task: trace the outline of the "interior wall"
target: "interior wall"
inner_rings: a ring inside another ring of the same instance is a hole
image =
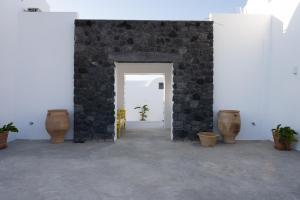
[[[154,74],[125,74],[124,98],[124,102],[126,111],[126,121],[140,121],[139,109],[134,109],[135,107],[140,106],[147,105],[150,110],[146,113],[147,115],[146,121],[163,122],[164,120],[164,113],[165,113],[164,109],[165,99],[164,100],[165,93],[165,89],[159,89],[159,83],[164,83],[164,75]]]
[[[172,75],[173,71],[171,63],[115,63],[117,71],[117,83],[118,81],[117,87],[118,95],[117,93],[116,100],[117,108],[119,109],[124,107],[124,75],[127,74],[138,74],[153,73],[157,73],[164,74],[165,76],[165,95],[166,93],[165,100],[166,104],[165,105],[165,128],[171,128],[172,126],[172,119],[173,107],[172,94],[173,96],[172,90],[173,86]]]
[[[215,132],[219,131],[216,126],[217,122],[217,111],[225,109],[235,109],[240,111],[242,121],[241,130],[237,138],[240,140],[253,140],[268,139],[272,132],[264,130],[264,122],[266,121],[265,108],[267,103],[265,97],[268,91],[267,86],[267,81],[269,78],[270,38],[270,16],[254,15],[232,14],[213,14],[212,19],[214,22],[214,100]]]

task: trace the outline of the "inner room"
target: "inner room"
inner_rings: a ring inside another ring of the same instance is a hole
[[[172,97],[173,96],[172,63],[117,63],[116,61],[115,76],[115,140],[124,138],[143,137],[154,137],[168,139],[168,140],[173,139],[172,128],[172,110],[173,106]]]
[[[141,128],[152,127],[161,128],[165,128],[164,121],[165,89],[164,90],[165,80],[165,76],[162,74],[125,74],[124,99],[126,114],[127,128],[134,128],[136,127]]]

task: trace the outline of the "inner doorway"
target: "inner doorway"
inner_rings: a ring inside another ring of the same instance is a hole
[[[169,138],[173,140],[172,128],[173,100],[173,67],[172,63],[115,63],[116,66],[115,71],[115,114],[116,122],[115,127],[118,134],[119,119],[118,121],[118,114],[120,110],[126,110],[126,125],[125,132],[124,137],[126,137],[126,132],[132,130],[139,130],[143,132],[148,131],[151,129],[161,129],[161,132],[169,132]],[[147,117],[141,121],[142,117],[140,113],[145,105],[150,110],[146,112]],[[117,133],[116,135],[115,140],[117,140]],[[140,134],[141,138],[142,134]]]
[[[164,128],[165,96],[165,74],[144,74],[125,74],[124,98],[124,102],[126,113],[127,128]]]

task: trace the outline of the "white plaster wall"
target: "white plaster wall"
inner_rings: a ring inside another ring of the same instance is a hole
[[[300,5],[298,4],[287,28],[283,31],[283,22],[274,17],[272,19],[272,67],[270,85],[270,94],[268,110],[268,126],[273,127],[279,123],[283,125],[290,126],[296,130],[300,135],[300,119],[299,115],[300,111],[300,62],[299,58],[300,52],[300,42],[299,38],[300,32]],[[300,145],[298,141],[297,148],[300,151]]]
[[[214,99],[215,127],[217,123],[216,115],[219,110],[226,109],[235,109],[240,110],[242,123],[241,130],[237,138],[241,140],[250,140],[267,139],[270,133],[264,130],[265,113],[264,109],[266,105],[265,98],[267,90],[266,82],[268,74],[270,42],[269,37],[270,17],[266,16],[235,14],[213,14],[211,18],[214,22]]]
[[[244,13],[250,14],[271,15],[281,21],[283,26],[283,29],[286,30],[288,26],[290,21],[294,14],[300,1],[300,0],[252,0],[248,0],[243,10]]]
[[[4,124],[14,120],[14,77],[16,62],[17,52],[17,43],[18,21],[18,14],[20,6],[17,1],[11,0],[1,0],[0,3],[1,12],[0,13],[0,89],[1,93],[0,108],[0,127]],[[9,141],[16,139],[16,134],[9,134]]]
[[[0,6],[1,10],[0,15],[0,63],[0,91],[6,94],[1,96],[3,98],[0,102],[0,126],[11,121],[14,121],[15,104],[15,69],[17,65],[18,55],[17,48],[18,50],[18,39],[19,23],[19,19],[18,14],[23,10],[25,2],[21,0],[0,0]],[[11,141],[16,139],[17,135],[11,133],[8,140]],[[26,4],[34,5],[33,0],[26,0]],[[46,1],[40,0],[39,4],[47,5]]]
[[[126,115],[127,121],[140,121],[140,117],[139,110],[133,109],[137,106],[148,105],[149,110],[147,113],[147,121],[164,121],[164,95],[165,89],[158,89],[159,81],[164,83],[164,79],[163,75],[155,75],[152,80],[148,80],[144,81],[140,80],[126,80],[125,76],[125,101]],[[140,75],[143,76],[150,76],[148,75]]]
[[[239,139],[273,139],[270,130],[278,124],[290,126],[300,133],[300,118],[298,118],[300,97],[300,74],[299,76],[300,64],[299,58],[300,50],[300,15],[299,0],[277,1],[279,0],[265,1],[250,0],[244,10],[244,12],[249,14],[233,15],[213,15],[212,18],[215,22],[214,28],[215,38],[215,94],[214,110],[216,111],[223,108],[240,109],[243,123]],[[252,126],[250,122],[255,122],[257,126]],[[299,142],[296,148],[300,149]]]
[[[300,0],[288,0],[284,1],[280,0],[263,1],[253,0],[249,0],[245,8],[245,12],[249,13],[271,15],[271,32],[270,36],[271,40],[271,47],[270,51],[271,55],[271,67],[269,71],[268,94],[266,97],[268,104],[266,107],[266,114],[267,118],[265,126],[265,130],[269,130],[279,124],[290,126],[300,133],[300,118],[298,115],[300,108],[299,104],[300,100],[300,77],[299,73],[300,67],[300,62],[299,58],[300,52],[300,42],[299,38],[300,32]],[[297,147],[299,151],[300,149],[299,141]]]
[[[15,101],[14,105],[15,109],[15,120],[17,125],[21,131],[17,138],[24,139],[47,139],[49,137],[45,129],[45,120],[48,109],[56,109],[60,108],[68,110],[72,118],[73,116],[73,79],[74,63],[73,59],[74,55],[74,20],[76,17],[76,13],[51,13],[44,12],[40,13],[20,13],[20,25],[18,42],[19,46],[18,50],[19,58],[19,62],[16,68],[15,75]],[[67,136],[69,139],[73,137],[73,130],[72,127]],[[35,124],[30,125],[31,121]]]
[[[172,111],[173,103],[172,99],[173,93],[173,68],[171,63],[115,63],[116,67],[117,77],[116,83],[117,81],[117,89],[118,93],[116,97],[116,100],[117,108],[123,108],[125,104],[124,103],[124,74],[139,74],[152,73],[164,74],[165,76],[165,103],[166,101],[165,108],[165,128],[171,128],[172,126],[172,115],[173,109]]]

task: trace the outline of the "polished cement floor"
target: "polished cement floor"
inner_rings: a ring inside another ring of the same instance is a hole
[[[138,129],[134,130],[128,130],[123,138],[115,143],[95,141],[82,144],[75,144],[68,142],[58,145],[51,144],[47,141],[15,141],[9,144],[9,148],[0,152],[0,200],[118,200],[151,200],[235,200],[262,200],[266,199],[275,200],[293,200],[300,199],[300,152],[282,152],[274,150],[271,142],[240,142],[234,145],[220,144],[214,148],[208,148],[200,147],[199,143],[186,141],[182,142],[172,142],[169,137],[170,131],[162,129],[151,129],[145,130]]]

